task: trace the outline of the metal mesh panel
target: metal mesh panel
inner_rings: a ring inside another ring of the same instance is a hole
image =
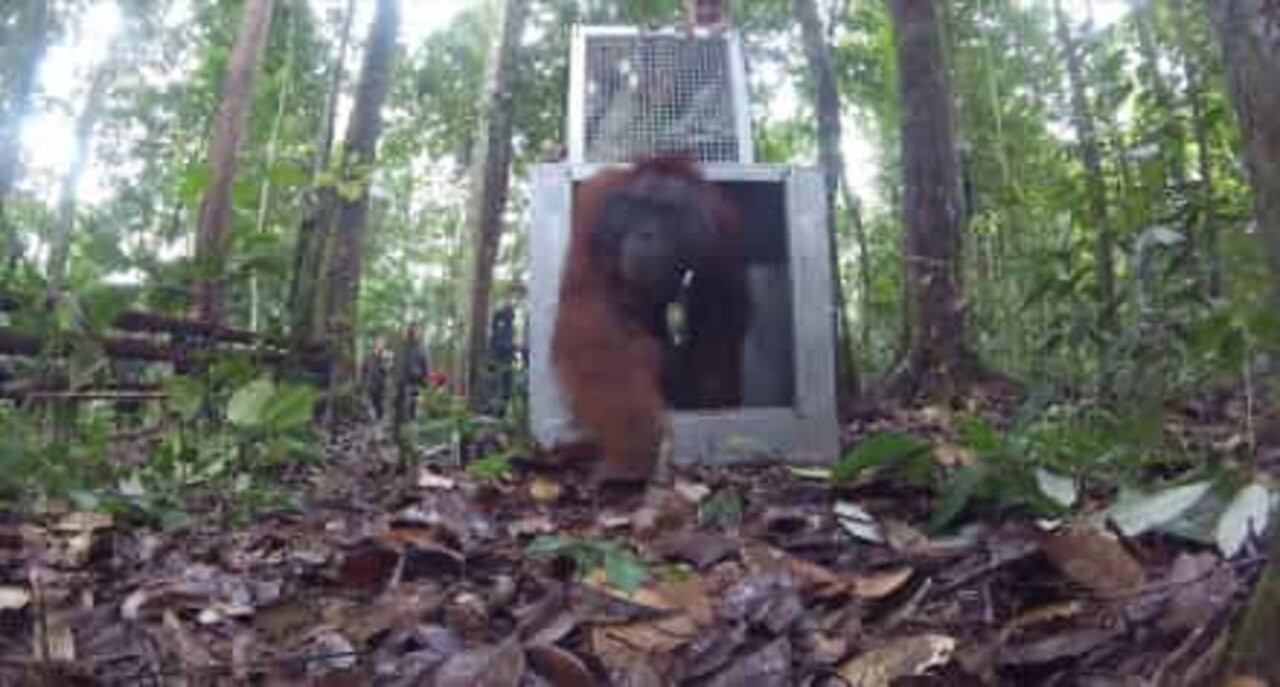
[[[586,41],[585,126],[585,161],[590,162],[625,162],[643,155],[657,153],[685,153],[702,162],[734,162],[739,160],[739,142],[737,136],[727,41],[722,39],[665,35],[633,35],[625,36],[589,36]]]

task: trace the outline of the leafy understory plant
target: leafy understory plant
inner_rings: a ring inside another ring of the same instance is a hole
[[[1154,531],[1164,532],[1214,546],[1228,559],[1239,555],[1251,537],[1261,535],[1267,528],[1277,508],[1278,493],[1260,482],[1253,481],[1233,489],[1226,479],[1206,479],[1143,493],[1125,490],[1111,507],[1094,515],[1092,519],[1097,524],[1111,523],[1122,535],[1131,537]]]
[[[494,482],[500,481],[510,476],[514,470],[512,461],[517,451],[510,449],[485,456],[468,464],[466,468],[467,473],[483,481]]]
[[[560,556],[573,560],[577,576],[584,577],[595,570],[603,568],[605,578],[609,584],[628,594],[634,593],[650,576],[646,562],[625,545],[615,540],[596,541],[581,538],[556,535],[545,535],[537,538],[527,547],[527,553],[535,558],[544,559]]]

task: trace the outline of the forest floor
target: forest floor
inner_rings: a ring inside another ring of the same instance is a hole
[[[396,451],[377,430],[349,436],[323,466],[298,482],[308,505],[301,512],[268,516],[243,527],[196,526],[171,533],[129,526],[103,515],[72,512],[0,516],[0,684],[242,684],[564,686],[752,685],[1194,685],[1217,672],[1237,615],[1266,561],[1254,540],[1227,560],[1210,544],[1152,529],[1131,538],[1077,514],[1069,527],[1006,508],[968,507],[958,528],[931,536],[928,521],[943,505],[934,494],[884,470],[870,470],[840,487],[813,471],[771,467],[679,471],[674,486],[632,506],[595,497],[586,487],[586,468],[516,460],[512,471],[486,477],[459,468],[399,468]],[[929,462],[961,466],[973,460],[948,412],[895,408],[866,414],[846,425],[844,440],[850,446],[886,430],[930,440]],[[1167,420],[1194,441],[1221,442],[1239,432],[1232,400],[1171,407]],[[1280,440],[1253,453],[1273,478],[1280,470]],[[1102,509],[1105,500],[1084,485],[1077,512]],[[980,408],[999,423],[1013,412],[996,398]]]

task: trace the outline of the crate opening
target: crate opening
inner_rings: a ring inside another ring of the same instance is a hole
[[[796,394],[794,347],[795,336],[792,306],[793,291],[790,264],[785,183],[780,181],[734,181],[713,181],[740,213],[747,262],[746,283],[750,306],[747,330],[742,345],[741,367],[738,371],[741,396],[739,405],[724,405],[683,398],[668,389],[667,402],[677,411],[718,411],[739,408],[789,408],[795,404]],[[684,368],[675,383],[687,389],[698,387],[698,380],[687,376],[700,374],[698,369]],[[683,329],[697,329],[696,322],[683,322]],[[679,345],[674,341],[668,341],[668,345]]]

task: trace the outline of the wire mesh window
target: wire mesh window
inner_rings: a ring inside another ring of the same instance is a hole
[[[657,153],[685,153],[702,162],[736,162],[741,158],[735,117],[747,114],[735,113],[728,44],[723,38],[651,34],[588,36],[585,51],[585,162],[625,162],[643,155]]]

